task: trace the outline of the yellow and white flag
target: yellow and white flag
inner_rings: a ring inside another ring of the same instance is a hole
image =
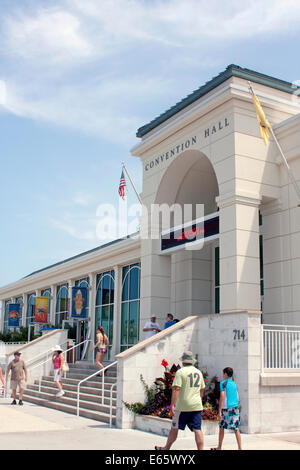
[[[261,136],[264,141],[265,145],[268,145],[270,134],[271,125],[270,124],[267,119],[260,103],[252,88],[250,84],[249,85],[249,86],[252,96],[256,112],[257,119],[259,124]]]

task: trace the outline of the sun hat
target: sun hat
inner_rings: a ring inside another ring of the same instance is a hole
[[[59,345],[57,345],[53,347],[52,350],[55,351],[63,351],[62,347]]]
[[[184,351],[181,358],[182,363],[189,364],[193,365],[196,361],[196,360],[192,352],[190,351]]]

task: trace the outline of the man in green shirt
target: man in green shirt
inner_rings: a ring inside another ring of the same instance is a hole
[[[172,388],[171,410],[172,416],[172,426],[165,447],[154,446],[156,450],[169,450],[177,438],[179,428],[184,431],[186,424],[193,433],[194,431],[196,444],[198,450],[203,450],[204,443],[202,429],[201,431],[203,405],[202,404],[202,398],[204,394],[205,383],[201,371],[194,367],[195,359],[191,351],[185,351],[181,358],[183,367],[176,372]]]

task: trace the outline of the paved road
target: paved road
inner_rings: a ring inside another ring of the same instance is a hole
[[[109,427],[96,421],[80,417],[25,402],[23,407],[18,406],[10,406],[11,399],[0,398],[0,450],[7,450],[97,450],[153,450],[155,445],[164,445],[166,438],[161,436],[136,430],[122,430]],[[291,433],[255,435],[242,434],[243,449],[248,450],[300,450],[300,433]],[[180,435],[172,449],[177,450],[195,450],[193,432],[190,437],[180,437]],[[236,446],[234,434],[226,433],[224,443],[224,450],[235,450]],[[205,449],[208,450],[217,443],[217,436],[205,436]]]

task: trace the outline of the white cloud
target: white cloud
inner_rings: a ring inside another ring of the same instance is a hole
[[[56,219],[50,218],[50,222],[52,226],[66,233],[72,237],[79,240],[96,241],[96,229],[94,228],[86,230],[81,227],[86,227],[90,222],[86,220],[77,220],[67,221],[62,222],[62,221]]]
[[[169,98],[170,104],[182,85],[181,80],[185,68],[197,70],[217,67],[221,58],[213,52],[218,50],[219,44],[239,39],[292,31],[297,28],[300,20],[300,4],[298,0],[266,0],[262,2],[255,0],[238,1],[233,0],[225,4],[218,0],[155,0],[151,1],[133,0],[63,0],[51,2],[53,6],[29,11],[14,9],[9,15],[3,16],[0,37],[0,49],[6,60],[6,67],[2,68],[2,83],[6,84],[6,101],[1,100],[1,86],[0,91],[0,105],[10,112],[28,118],[41,120],[62,127],[66,127],[128,145],[133,145],[136,128],[144,122],[145,111],[155,99],[158,104],[158,112],[163,111]]]
[[[11,54],[16,55],[28,60],[38,60],[42,62],[47,62],[62,63],[66,61],[78,60],[92,56],[94,52],[93,47],[88,38],[84,36],[81,30],[80,19],[67,11],[61,10],[57,8],[38,10],[33,16],[19,12],[17,16],[10,16],[5,18],[3,27],[4,31],[4,40],[2,46],[2,51],[4,48]]]

